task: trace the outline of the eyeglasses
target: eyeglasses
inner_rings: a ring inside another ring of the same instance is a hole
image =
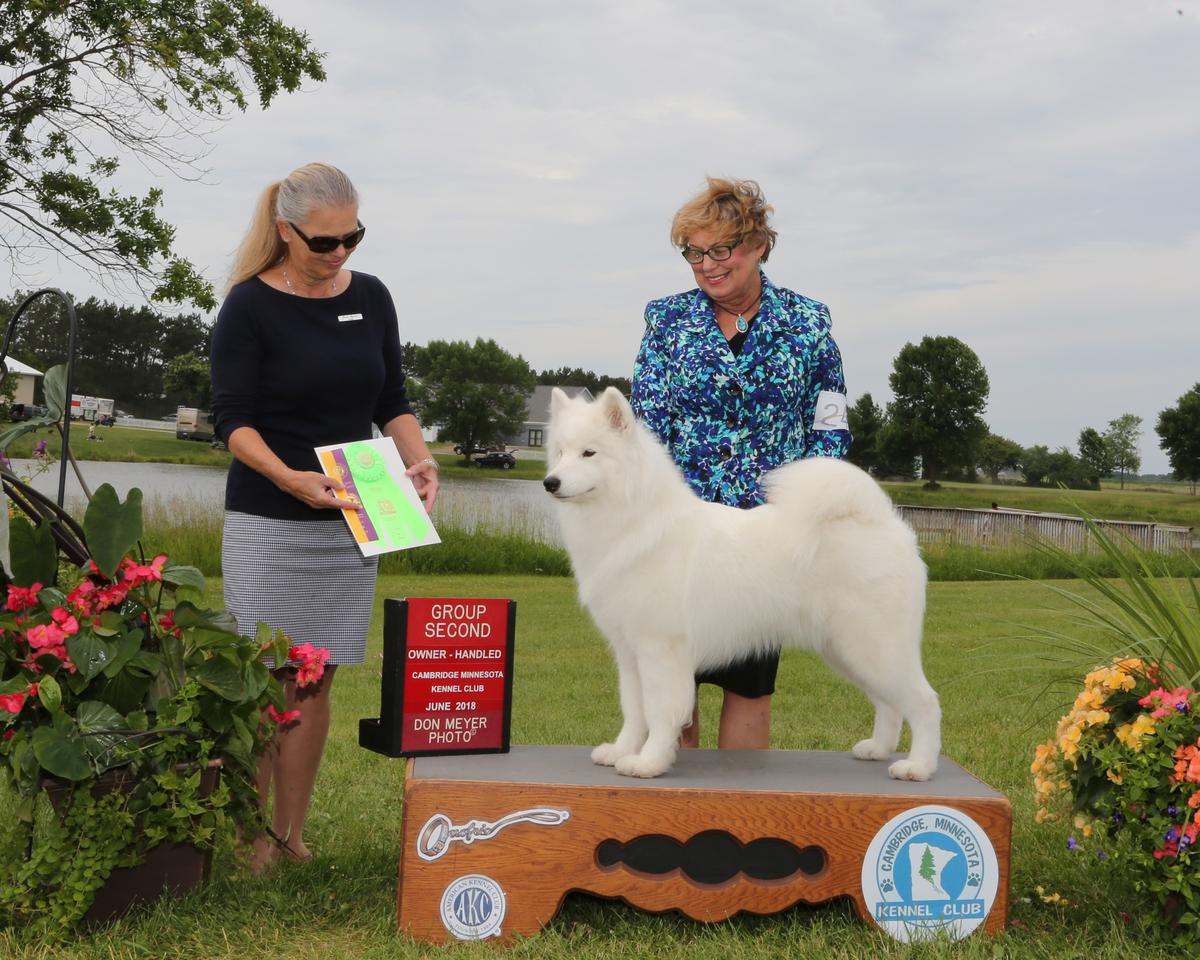
[[[701,263],[705,255],[709,256],[712,260],[720,262],[729,259],[732,254],[732,250],[743,241],[739,239],[731,243],[715,245],[705,250],[688,245],[683,248],[681,254],[688,263],[695,264]]]
[[[358,229],[343,236],[320,236],[308,237],[293,223],[289,221],[289,226],[305,243],[312,252],[320,254],[333,252],[340,246],[344,246],[347,251],[354,249],[362,240],[365,234],[365,227],[358,220]]]

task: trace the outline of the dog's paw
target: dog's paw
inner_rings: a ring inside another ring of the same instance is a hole
[[[643,753],[629,755],[618,759],[615,764],[615,768],[619,774],[626,776],[646,778],[658,777],[670,767],[672,758],[648,757]]]
[[[891,750],[886,748],[886,745],[873,739],[865,739],[856,743],[852,749],[853,756],[858,759],[875,761],[889,758]]]
[[[889,774],[893,779],[913,781],[926,781],[935,773],[936,764],[929,764],[909,758],[895,762],[889,768]]]
[[[593,763],[598,765],[609,766],[614,766],[622,756],[627,755],[619,749],[617,744],[613,743],[604,743],[594,748],[590,755]]]

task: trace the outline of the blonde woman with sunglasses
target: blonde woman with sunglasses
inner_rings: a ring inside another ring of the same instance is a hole
[[[298,690],[288,666],[276,664],[296,719],[282,726],[260,765],[259,793],[271,825],[254,843],[252,867],[259,872],[281,856],[300,861],[312,858],[303,831],[330,722],[330,690],[338,665],[362,663],[375,591],[377,559],[362,557],[342,519],[336,493],[343,485],[321,473],[313,447],[370,438],[373,424],[394,441],[427,510],[433,507],[438,487],[437,469],[406,398],[397,316],[389,292],[377,277],[347,269],[347,260],[365,237],[357,191],[347,176],[335,167],[314,162],[265,189],[240,248],[212,337],[213,423],[234,456],[227,480],[222,552],[225,602],[243,633],[253,633],[259,621],[286,632],[295,644],[309,643],[330,653],[321,682]]]

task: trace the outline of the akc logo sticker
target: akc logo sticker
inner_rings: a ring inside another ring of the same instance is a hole
[[[984,922],[992,907],[998,887],[999,871],[996,854],[987,833],[968,815],[945,806],[929,805],[908,810],[889,821],[875,834],[864,859],[861,879],[864,898],[874,921],[894,938],[904,942],[927,939],[945,931],[954,940],[964,938]]]
[[[491,878],[481,875],[467,875],[454,880],[443,893],[440,904],[440,916],[446,929],[460,940],[479,940],[501,935],[501,925],[506,911],[506,900],[502,888]]]

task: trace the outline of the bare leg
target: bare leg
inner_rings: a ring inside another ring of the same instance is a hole
[[[291,855],[300,860],[307,860],[312,856],[304,842],[303,830],[329,728],[331,711],[330,693],[336,666],[328,664],[320,681],[307,687],[297,688],[291,670],[278,673],[284,684],[288,710],[301,710],[299,719],[278,731],[274,742],[260,765],[259,777],[260,803],[264,804],[270,785],[274,781],[274,800],[271,819],[273,832],[285,841]],[[271,839],[256,838],[252,868],[260,872],[281,852]]]
[[[691,724],[682,729],[680,739],[680,747],[687,749],[694,749],[700,746],[700,713],[698,689],[697,686],[696,702],[693,709]]]
[[[725,690],[723,700],[718,739],[718,747],[722,749],[768,749],[771,712],[771,695],[752,698],[745,697]]]

